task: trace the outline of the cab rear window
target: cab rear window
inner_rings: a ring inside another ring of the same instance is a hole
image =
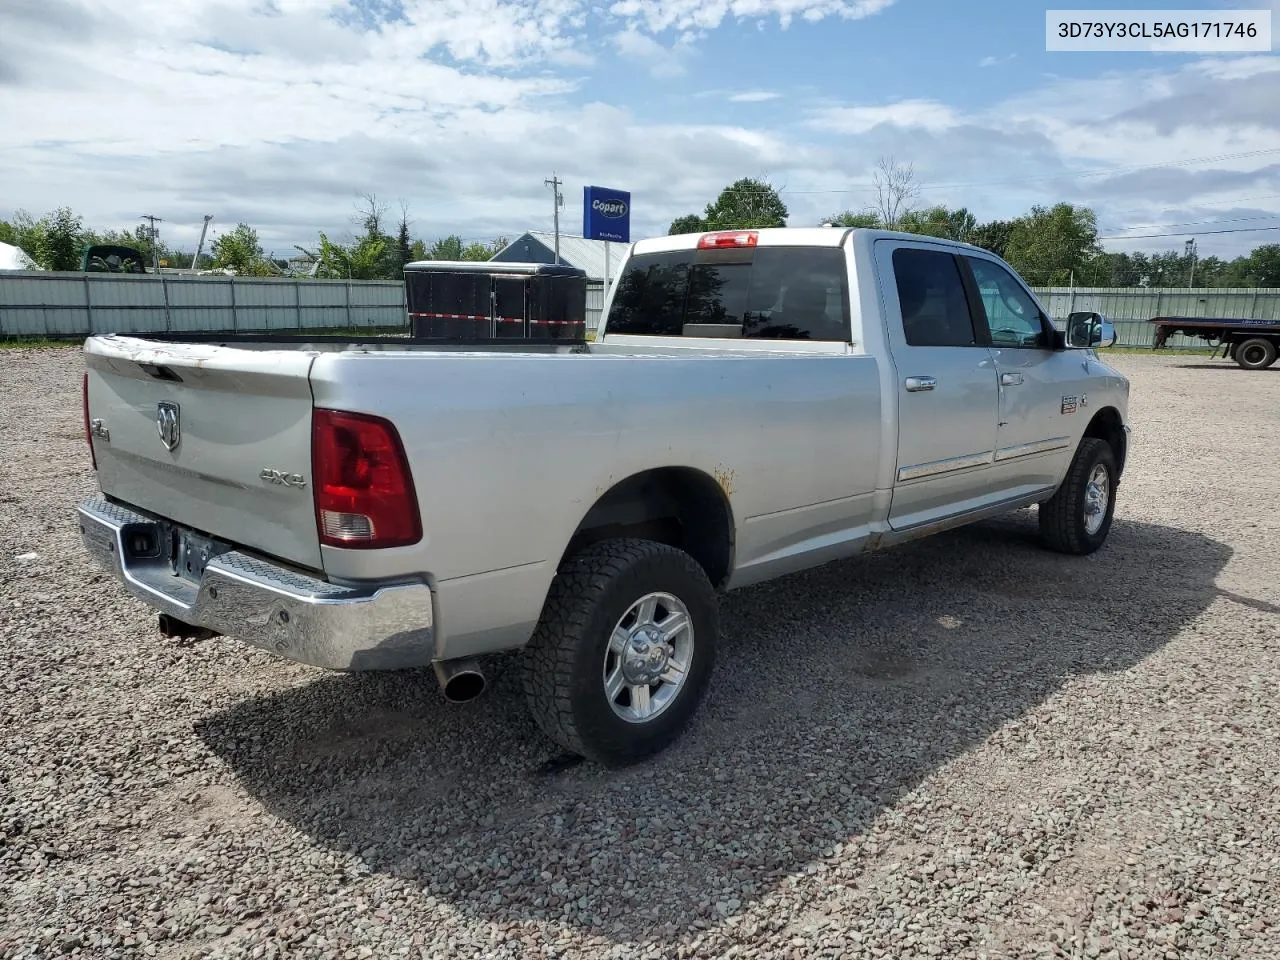
[[[620,279],[607,321],[607,333],[660,336],[689,336],[826,341],[840,342],[849,340],[849,308],[845,254],[841,249],[826,247],[765,247],[748,250],[675,251],[631,257]]]

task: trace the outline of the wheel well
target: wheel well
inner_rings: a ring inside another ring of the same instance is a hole
[[[616,537],[639,537],[669,544],[687,552],[702,566],[712,584],[718,588],[727,582],[733,563],[734,527],[731,507],[721,486],[705,472],[691,468],[668,467],[645,471],[622,480],[600,497],[582,520],[566,548],[563,559],[600,540]]]
[[[1121,416],[1115,408],[1108,407],[1096,412],[1083,435],[1103,440],[1111,446],[1116,458],[1118,473],[1123,474],[1127,452],[1127,439]]]

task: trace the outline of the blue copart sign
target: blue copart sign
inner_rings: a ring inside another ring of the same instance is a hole
[[[586,186],[584,192],[583,236],[589,239],[630,242],[630,225],[631,203],[629,192],[596,186]]]

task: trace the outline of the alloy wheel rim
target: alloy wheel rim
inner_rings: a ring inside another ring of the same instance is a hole
[[[602,677],[606,696],[615,715],[630,723],[648,723],[669,708],[687,682],[694,650],[694,629],[687,606],[671,593],[650,592],[633,603],[615,625],[605,652]]]
[[[1098,533],[1104,522],[1109,504],[1111,488],[1110,474],[1104,464],[1096,464],[1086,484],[1083,509],[1085,530],[1092,536]]]

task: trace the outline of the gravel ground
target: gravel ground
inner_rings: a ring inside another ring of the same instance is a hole
[[[444,704],[430,675],[334,675],[282,662],[223,638],[192,645],[162,640],[144,606],[126,598],[82,556],[70,510],[95,487],[80,427],[79,353],[64,349],[0,352],[0,957],[500,957],[1280,957],[1280,563],[1276,476],[1280,370],[1248,374],[1219,359],[1122,355],[1115,362],[1133,378],[1134,448],[1109,546],[1089,559],[1060,558],[1035,546],[1032,511],[728,596],[721,668],[694,729],[665,755],[623,773],[557,763],[516,696],[514,670],[500,670],[488,695],[465,707]]]

